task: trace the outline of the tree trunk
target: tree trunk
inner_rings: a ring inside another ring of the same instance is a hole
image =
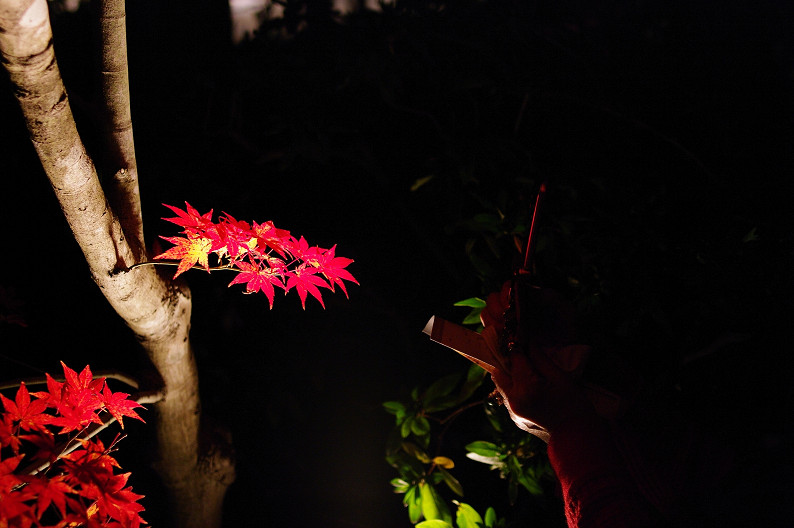
[[[115,184],[113,191],[109,193],[112,206],[119,216],[121,225],[137,260],[145,258],[145,249],[136,159],[134,143],[130,102],[127,52],[125,0],[99,0],[98,5],[99,32],[101,41],[100,60],[101,91],[103,95],[105,127],[108,150],[107,160],[108,170]]]
[[[47,0],[0,0],[0,52],[25,119],[33,143],[74,235],[85,256],[93,278],[109,302],[135,334],[162,378],[166,398],[156,406],[155,428],[158,441],[157,469],[171,493],[175,527],[220,527],[222,501],[227,487],[235,477],[230,450],[217,445],[217,437],[206,441],[200,438],[201,414],[196,367],[189,340],[191,301],[188,289],[163,280],[151,265],[128,270],[138,259],[117,216],[108,204],[94,165],[79,136],[54,54]],[[137,177],[134,191],[122,190],[120,195],[137,195]],[[139,206],[136,218],[129,225],[141,224]],[[135,240],[139,228],[129,235]],[[127,115],[120,122],[130,122]]]

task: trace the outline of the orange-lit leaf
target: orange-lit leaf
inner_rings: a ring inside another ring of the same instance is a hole
[[[194,237],[190,238],[174,237],[160,237],[176,245],[165,252],[154,257],[156,259],[167,259],[180,261],[176,272],[173,278],[175,278],[198,263],[207,271],[209,271],[208,256],[212,249],[212,240],[205,237]]]

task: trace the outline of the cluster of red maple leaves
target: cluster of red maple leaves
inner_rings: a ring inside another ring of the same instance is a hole
[[[236,275],[229,285],[246,284],[245,294],[260,291],[266,295],[272,309],[276,287],[287,292],[294,288],[298,293],[304,309],[307,294],[311,294],[325,308],[319,287],[333,291],[337,285],[348,296],[344,280],[359,284],[351,273],[345,269],[353,260],[335,255],[336,244],[329,249],[312,246],[301,236],[298,240],[286,230],[276,228],[271,220],[262,224],[239,221],[224,212],[217,223],[212,221],[212,210],[202,215],[186,201],[186,211],[163,203],[178,216],[164,219],[184,228],[181,237],[160,237],[176,245],[153,258],[179,260],[174,278],[197,265],[210,272],[208,256],[213,253],[218,259],[218,266],[211,269],[223,269],[237,271]]]
[[[110,391],[104,378],[94,378],[88,366],[79,374],[62,363],[65,381],[60,382],[47,375],[47,391],[30,393],[22,382],[13,401],[0,393],[4,410],[0,416],[0,527],[39,528],[85,527],[90,528],[137,528],[144,523],[139,514],[144,509],[138,502],[143,496],[134,493],[127,482],[130,473],[115,473],[120,464],[110,455],[115,445],[106,448],[98,438],[81,438],[81,434],[93,423],[103,424],[102,415],[107,412],[123,426],[123,416],[142,420],[134,410],[141,404],[127,398],[128,394]]]

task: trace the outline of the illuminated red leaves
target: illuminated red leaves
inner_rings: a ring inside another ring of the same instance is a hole
[[[74,433],[82,433],[90,423],[103,423],[100,414],[108,411],[122,426],[123,416],[141,420],[134,409],[142,406],[128,399],[128,394],[111,391],[103,378],[94,378],[88,365],[80,374],[63,364],[64,381],[60,382],[47,375],[47,391],[30,393],[23,382],[13,399],[0,395],[4,411],[0,415],[0,526],[30,527],[103,526],[125,528],[137,528],[144,523],[139,514],[144,509],[138,502],[143,496],[133,493],[127,482],[130,473],[116,474],[117,462],[110,454],[114,449],[114,444],[106,448],[99,439],[81,439]],[[35,461],[50,462],[47,471],[29,475],[21,468]],[[76,442],[80,444],[79,449],[69,452]]]
[[[144,421],[133,409],[143,407],[143,406],[132,400],[128,400],[129,394],[118,392],[114,393],[105,385],[101,395],[101,401],[104,407],[119,423],[123,430],[124,427],[123,422],[123,417],[125,416]]]
[[[202,215],[186,202],[186,210],[163,204],[178,215],[166,220],[183,227],[182,237],[160,237],[176,245],[154,258],[179,261],[174,278],[198,264],[207,271],[222,269],[238,273],[228,285],[245,284],[245,293],[263,292],[268,299],[272,310],[276,287],[287,292],[294,288],[299,296],[304,309],[307,296],[311,295],[324,307],[320,287],[334,291],[338,285],[347,296],[345,281],[359,283],[346,268],[354,260],[335,256],[336,246],[326,249],[310,245],[303,237],[296,239],[289,231],[277,228],[270,222],[249,224],[224,213],[217,222],[212,222],[212,211]],[[218,266],[210,269],[208,258],[214,254]]]
[[[347,298],[348,294],[343,279],[358,284],[355,278],[345,268],[354,260],[343,257],[338,257],[334,256],[336,245],[335,245],[318,257],[317,266],[329,281],[332,291],[335,285],[340,286]]]
[[[316,275],[319,269],[302,266],[292,271],[287,281],[286,288],[288,291],[295,286],[301,300],[303,308],[305,309],[305,303],[308,292],[319,301],[324,309],[324,303],[322,299],[321,293],[318,287],[325,287],[331,289],[326,281]]]
[[[109,450],[105,448],[100,439],[92,442],[87,441],[83,442],[83,448],[62,457],[67,471],[67,481],[81,490],[81,496],[94,501],[98,512],[116,521],[125,527],[137,528],[143,522],[139,515],[143,508],[137,501],[144,496],[133,493],[131,487],[126,486],[130,473],[115,474],[113,469],[119,467],[116,460],[108,454]]]
[[[31,401],[29,392],[24,382],[22,382],[17,392],[15,402],[0,394],[0,398],[6,411],[4,415],[4,421],[10,429],[16,427],[26,431],[36,430],[45,431],[46,429],[44,426],[50,419],[49,415],[42,414],[47,407],[46,402],[39,400]]]
[[[133,409],[143,407],[136,402],[126,399],[130,395],[123,393],[113,393],[107,386],[104,378],[94,379],[90,369],[87,365],[79,375],[61,362],[64,372],[65,382],[60,383],[47,374],[47,391],[33,394],[48,406],[56,410],[56,415],[49,418],[49,424],[61,427],[60,434],[81,430],[90,423],[103,423],[98,413],[104,410],[110,412],[113,417],[117,419],[123,428],[122,416],[128,416],[143,421]]]
[[[274,301],[274,286],[285,289],[281,278],[277,271],[267,266],[263,267],[243,261],[240,261],[233,264],[240,269],[236,277],[230,282],[229,286],[236,284],[246,284],[246,293],[255,293],[261,290],[269,300],[271,309]]]
[[[193,236],[188,238],[172,237],[163,237],[161,238],[177,245],[165,252],[155,257],[157,259],[171,259],[180,261],[174,278],[191,268],[198,263],[207,271],[209,271],[208,256],[212,249],[212,242],[209,238]]]

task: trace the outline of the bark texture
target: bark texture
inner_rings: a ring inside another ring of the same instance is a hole
[[[145,258],[145,247],[142,220],[137,166],[134,143],[129,88],[129,80],[127,51],[125,0],[100,0],[98,4],[99,16],[99,31],[101,43],[100,58],[101,91],[103,96],[106,135],[108,147],[108,169],[115,183],[113,191],[110,195],[111,204],[119,216],[123,230],[132,249],[138,259]]]
[[[174,527],[220,527],[222,501],[227,487],[235,478],[230,450],[218,444],[219,437],[207,439],[201,436],[201,414],[196,366],[189,339],[191,303],[189,290],[162,279],[151,265],[128,270],[138,259],[117,216],[108,204],[94,165],[79,136],[54,54],[47,0],[0,0],[0,52],[25,119],[31,139],[73,233],[84,254],[93,278],[109,302],[135,334],[162,378],[166,398],[155,407],[158,450],[157,469],[172,493],[172,509],[175,514]],[[117,119],[122,135],[131,134],[128,107]],[[136,222],[140,224],[140,206]],[[129,101],[128,93],[120,97]],[[138,195],[127,190],[128,195]]]

